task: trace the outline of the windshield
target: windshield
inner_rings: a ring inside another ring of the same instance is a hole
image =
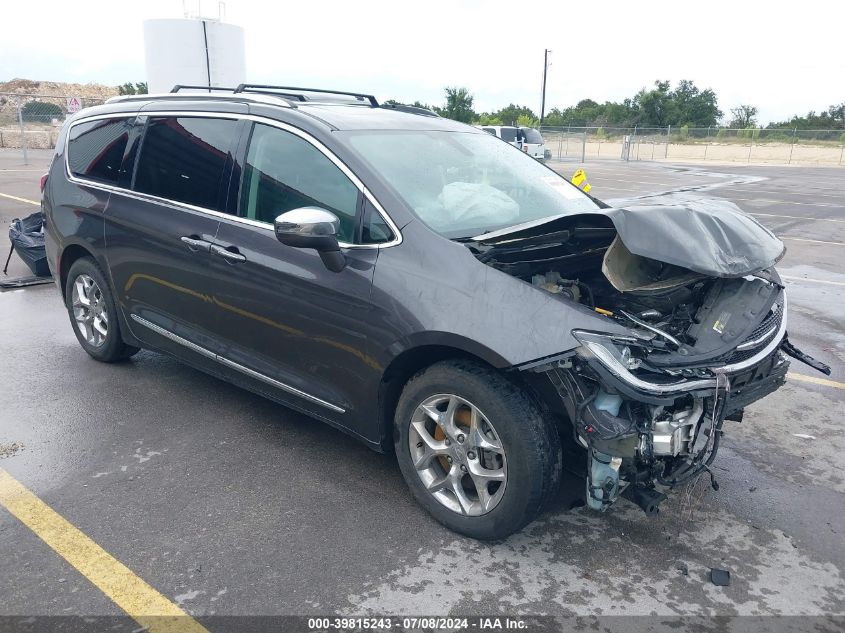
[[[445,131],[377,131],[346,132],[351,146],[372,168],[386,180],[423,222],[436,231],[450,238],[468,237],[522,223],[547,217],[593,211],[599,208],[595,202],[560,176],[514,147],[487,134]]]
[[[525,142],[533,144],[542,144],[544,143],[543,139],[541,135],[536,129],[530,128],[520,128],[521,133],[522,132]]]

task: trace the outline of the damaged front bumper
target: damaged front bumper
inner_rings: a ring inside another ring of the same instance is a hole
[[[790,355],[823,371],[830,369],[796,350],[787,339],[786,294],[780,298],[779,322],[763,324],[723,362],[655,369],[631,354],[630,347],[639,343],[635,332],[631,337],[581,331],[572,332],[582,345],[567,354],[522,367],[545,375],[559,396],[572,423],[575,441],[588,451],[587,486],[587,505],[598,510],[604,510],[622,495],[651,515],[656,514],[658,505],[666,496],[656,486],[672,488],[688,482],[708,471],[718,451],[723,422],[727,419],[740,420],[746,406],[776,390],[785,383]]]

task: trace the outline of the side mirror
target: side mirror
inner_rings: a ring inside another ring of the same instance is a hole
[[[337,216],[327,210],[317,207],[301,207],[282,214],[275,219],[274,226],[275,235],[280,242],[289,246],[297,248],[310,248],[315,249],[328,269],[334,272],[339,272],[343,270],[346,263],[344,255],[340,250],[336,234],[339,223]]]

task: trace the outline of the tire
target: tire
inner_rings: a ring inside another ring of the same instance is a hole
[[[415,498],[434,518],[453,531],[480,540],[501,540],[519,530],[535,518],[559,486],[562,458],[559,434],[553,424],[543,418],[538,407],[526,393],[493,369],[472,361],[458,360],[437,363],[417,374],[405,385],[395,412],[394,442],[400,469]],[[484,437],[479,439],[470,420],[477,420],[475,427],[483,429]],[[489,479],[503,475],[503,481]]]
[[[74,261],[68,273],[65,290],[66,305],[73,330],[81,346],[92,358],[104,362],[115,362],[128,358],[138,352],[139,348],[127,345],[122,339],[116,306],[108,283],[102,271],[93,259],[85,257]]]

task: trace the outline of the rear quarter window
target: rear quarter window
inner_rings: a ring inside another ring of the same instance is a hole
[[[120,177],[120,169],[129,136],[133,117],[103,119],[72,125],[68,138],[68,166],[73,176],[107,184],[117,184]]]

